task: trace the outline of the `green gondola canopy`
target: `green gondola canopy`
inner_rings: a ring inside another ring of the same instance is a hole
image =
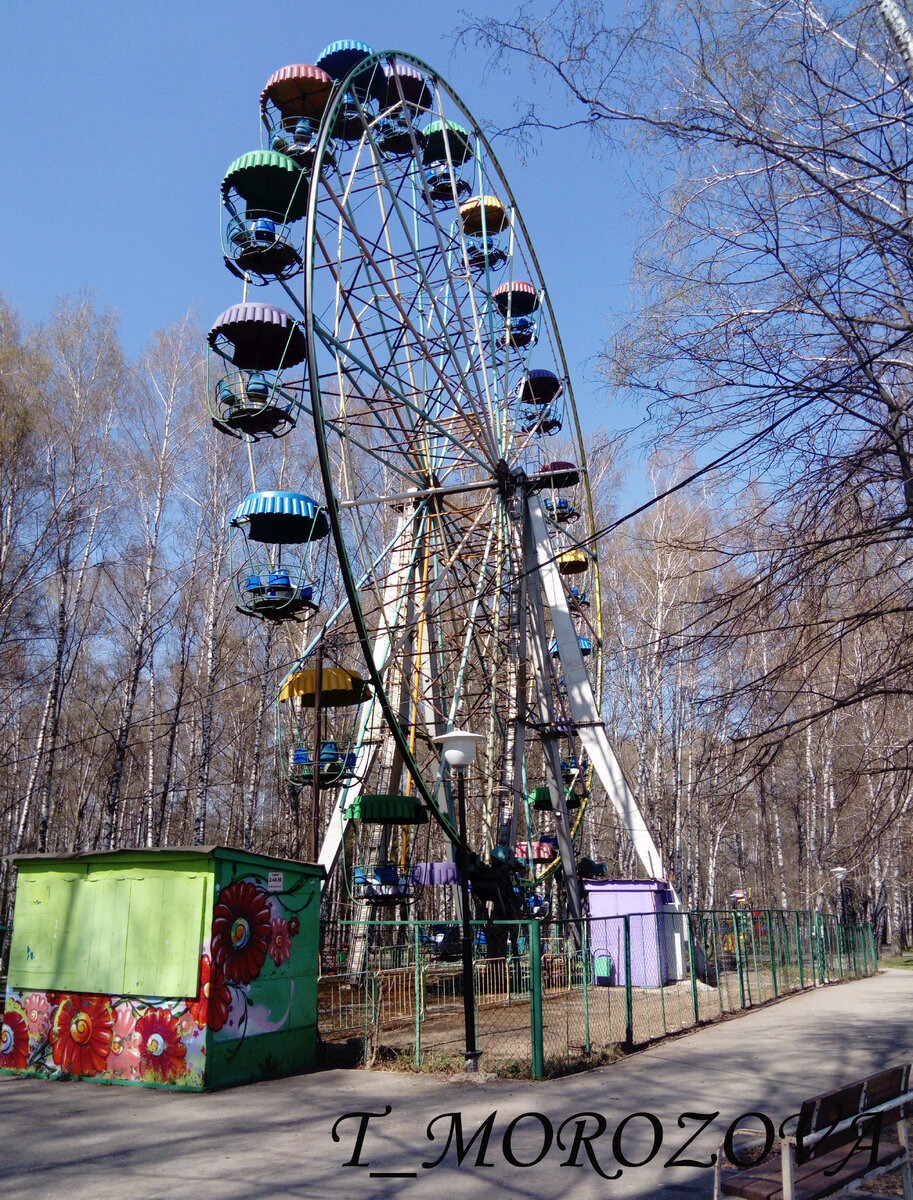
[[[242,155],[230,165],[223,180],[222,189],[224,196],[233,188],[242,198],[248,209],[284,215],[288,221],[298,220],[306,215],[308,200],[307,176],[289,156],[273,150],[258,150]]]
[[[357,796],[353,803],[346,808],[344,815],[348,818],[362,821],[367,824],[395,825],[412,824],[426,824],[429,819],[427,810],[419,797],[387,794],[366,794]]]
[[[426,141],[422,159],[426,165],[438,162],[446,162],[448,146],[451,160],[457,166],[472,156],[471,136],[465,128],[453,122],[444,122],[437,120],[426,125],[423,130]]]

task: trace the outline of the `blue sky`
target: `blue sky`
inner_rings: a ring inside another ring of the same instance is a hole
[[[82,4],[36,2],[6,7],[4,68],[0,86],[4,154],[0,205],[4,231],[0,289],[27,320],[40,321],[60,296],[90,287],[101,304],[117,310],[127,353],[138,354],[152,330],[173,321],[193,306],[205,326],[237,298],[238,286],[221,262],[219,184],[230,161],[259,144],[258,97],[268,75],[287,62],[312,62],[326,44],[340,38],[359,38],[376,48],[408,51],[427,61],[457,90],[480,123],[509,121],[516,101],[530,98],[534,86],[524,70],[489,72],[483,50],[454,47],[452,32],[472,3],[431,5],[424,0],[338,6],[273,1],[267,5],[192,0],[136,6],[87,0]],[[629,307],[627,279],[635,228],[623,162],[596,157],[584,134],[556,135],[525,163],[507,142],[495,146],[529,228],[553,301],[585,426],[628,423],[588,364],[606,337],[609,316]],[[474,10],[505,17],[516,12],[516,4],[492,3]]]

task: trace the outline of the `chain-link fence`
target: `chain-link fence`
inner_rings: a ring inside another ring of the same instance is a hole
[[[474,925],[472,976],[477,1036],[483,1069],[538,1078],[602,1062],[645,1043],[806,988],[872,974],[877,966],[871,926],[840,925],[834,918],[807,911],[714,911],[686,913],[656,912],[587,918],[581,923],[502,922]],[[415,1068],[462,1067],[465,1045],[463,976],[460,926],[380,921],[351,925],[340,942],[349,948],[334,957],[334,972],[320,977],[318,1026],[325,1042],[359,1039],[366,1062],[390,1061]]]

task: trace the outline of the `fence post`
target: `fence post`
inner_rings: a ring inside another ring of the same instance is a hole
[[[740,926],[740,915],[738,910],[732,910],[732,915],[734,935],[734,944],[739,982],[741,1007],[746,1009],[745,992],[745,985],[743,975],[743,949],[742,936]]]
[[[771,910],[765,910],[767,925],[767,940],[771,971],[772,982],[774,997],[778,998],[778,984],[775,959],[776,955],[773,932],[772,914]]]
[[[878,966],[878,958],[874,926],[870,923],[867,927],[868,934],[873,960],[872,973],[877,972]]]
[[[633,1049],[634,1041],[633,1018],[633,999],[631,973],[630,915],[626,913],[623,918],[624,957],[625,973],[625,999],[626,1021],[626,1048],[629,1050]]]
[[[692,919],[693,914],[689,912],[684,916],[687,928],[687,938],[690,970],[692,1001],[695,1024],[700,1024],[700,1018],[696,970],[696,958]]]
[[[544,1058],[543,1035],[541,946],[540,927],[536,921],[531,921],[528,928],[530,961],[530,1002],[532,1075],[536,1079],[544,1079]]]
[[[800,914],[797,910],[795,913],[795,920],[797,944],[797,956],[799,975],[799,981],[800,989],[804,989],[804,971],[802,950]]]
[[[837,917],[835,926],[838,960],[838,967],[840,974],[841,982],[845,979],[848,969],[849,958],[847,950],[846,927]]]
[[[827,966],[825,954],[825,947],[823,915],[815,910],[814,915],[817,934],[817,940],[819,977],[819,981],[823,984],[827,982]]]
[[[419,926],[416,922],[413,926],[414,944],[415,1035],[415,1065],[418,1070],[421,1063],[421,1022],[422,1000],[422,974],[420,954]]]
[[[590,961],[590,953],[589,949],[590,943],[589,918],[585,918],[583,943],[581,952],[583,957],[583,974],[582,979],[585,1029],[585,1053],[588,1058],[592,1051],[590,1032],[588,995],[588,977]]]

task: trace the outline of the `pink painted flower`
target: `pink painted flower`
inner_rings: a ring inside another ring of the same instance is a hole
[[[288,924],[285,919],[279,918],[271,920],[271,937],[269,947],[269,953],[277,967],[289,959],[291,951],[291,937]]]
[[[108,1069],[120,1078],[135,1079],[140,1078],[139,1065],[140,1057],[139,1040],[135,1032],[135,1015],[130,1005],[124,1003],[116,1008],[114,1032],[108,1062]]]
[[[182,1039],[185,1039],[193,1035],[197,1027],[193,1016],[189,1011],[185,1011],[177,1017],[177,1022],[178,1030]]]
[[[37,991],[26,998],[23,1003],[31,1039],[37,1041],[47,1032],[51,1023],[51,1007],[45,994]]]

